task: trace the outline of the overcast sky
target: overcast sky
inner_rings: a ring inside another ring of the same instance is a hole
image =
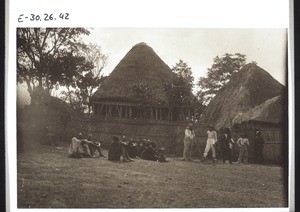
[[[102,46],[104,52],[110,54],[108,66],[103,70],[106,75],[110,73],[131,48],[137,43],[144,42],[148,44],[161,58],[169,67],[173,66],[181,59],[189,65],[192,69],[196,82],[200,76],[205,76],[207,72],[207,68],[210,68],[213,63],[213,58],[217,56],[221,56],[227,53],[238,53],[245,54],[248,62],[256,61],[259,66],[270,73],[278,81],[283,84],[285,83],[285,67],[286,45],[287,33],[286,29],[210,29],[188,28],[93,28],[89,36],[84,38],[85,42],[97,43]]]

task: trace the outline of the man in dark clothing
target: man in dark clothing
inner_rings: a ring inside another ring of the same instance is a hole
[[[231,149],[230,149],[228,136],[226,134],[222,134],[219,140],[221,153],[221,158],[224,164],[227,159],[231,165],[232,164],[231,153]]]
[[[146,139],[142,139],[142,140],[139,144],[137,152],[137,156],[140,157],[141,157],[141,155],[146,148],[146,141],[147,143]]]
[[[157,151],[158,155],[158,161],[161,162],[169,162],[166,158],[165,154],[165,150],[163,147],[161,148]]]
[[[127,145],[123,142],[120,142],[120,141],[119,137],[115,136],[113,138],[113,142],[111,144],[109,148],[108,156],[108,160],[115,161],[120,161],[120,158],[122,155],[123,159],[122,161],[127,162],[132,161],[129,156],[125,146]]]
[[[159,158],[159,157],[156,150],[156,143],[152,141],[151,143],[150,141],[150,145],[149,143],[146,148],[141,154],[140,158],[144,159],[145,160],[157,161]]]
[[[255,135],[254,142],[254,163],[262,163],[263,161],[263,156],[262,149],[263,151],[264,140],[262,136],[261,137],[261,132],[258,130],[257,130]]]
[[[219,142],[220,146],[221,154],[221,158],[223,161],[224,164],[227,159],[231,165],[232,163],[231,150],[232,144],[231,133],[229,128],[225,128],[223,129],[222,130],[222,134],[218,142]]]
[[[137,145],[132,138],[131,138],[128,143],[128,153],[130,158],[136,158],[137,154]]]

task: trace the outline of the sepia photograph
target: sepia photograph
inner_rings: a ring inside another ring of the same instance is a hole
[[[288,98],[289,72],[288,28],[259,28],[129,27],[18,27],[15,29],[16,45],[16,88],[17,93],[16,122],[16,169],[17,209],[24,209],[145,209],[266,208],[289,208],[289,147],[290,143]]]

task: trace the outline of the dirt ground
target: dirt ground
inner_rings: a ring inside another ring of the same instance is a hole
[[[29,147],[22,153],[18,154],[17,168],[18,190],[18,208],[217,208],[240,207],[287,207],[287,202],[284,193],[284,181],[282,173],[282,167],[248,164],[236,164],[220,163],[212,164],[211,161],[201,162],[197,160],[190,162],[183,161],[179,158],[168,158],[169,163],[161,163],[136,159],[132,162],[111,162],[104,158],[88,158],[76,159],[68,157],[67,145],[58,148],[41,145],[33,147]]]

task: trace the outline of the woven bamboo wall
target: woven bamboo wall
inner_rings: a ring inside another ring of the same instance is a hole
[[[49,128],[51,132],[55,134],[58,141],[63,144],[70,142],[72,137],[76,136],[80,132],[87,136],[88,134],[92,134],[95,141],[100,141],[104,147],[108,147],[112,140],[112,136],[126,136],[127,138],[140,139],[149,139],[157,142],[158,148],[163,147],[166,149],[166,153],[178,156],[181,156],[183,151],[183,143],[184,131],[188,123],[151,122],[139,121],[120,121],[122,120],[107,121],[96,119],[91,119],[84,117],[72,116],[70,120],[65,127],[61,121],[61,117],[65,115],[63,113],[59,114],[57,112],[49,110],[35,110],[30,109],[23,112],[18,121],[26,125],[26,130],[37,132],[33,134],[37,137],[42,135],[38,135],[46,125]],[[207,125],[203,124],[198,124],[194,126],[196,137],[194,140],[194,148],[193,157],[199,157],[205,149]]]

